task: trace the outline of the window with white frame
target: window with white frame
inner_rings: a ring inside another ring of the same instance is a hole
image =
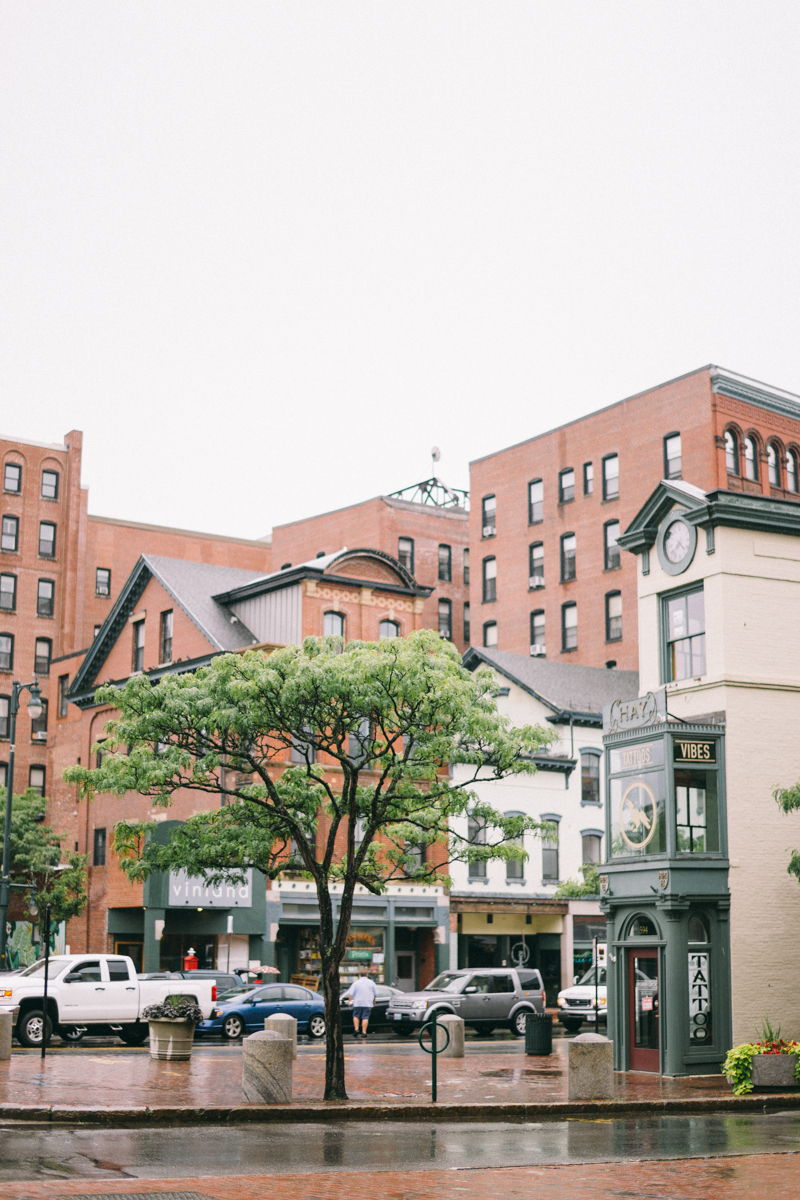
[[[345,619],[343,614],[335,611],[331,611],[323,613],[323,636],[335,636],[344,637]]]
[[[571,651],[577,649],[578,642],[577,613],[577,603],[567,603],[562,606],[562,652]]]
[[[529,483],[528,491],[529,493],[529,524],[540,523],[543,519],[543,482],[540,478]]]
[[[603,500],[610,500],[618,498],[619,492],[619,457],[615,454],[606,457],[603,461]]]

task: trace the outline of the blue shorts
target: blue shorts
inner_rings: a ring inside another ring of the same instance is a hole
[[[372,1011],[372,1007],[353,1007],[353,1018],[356,1020],[369,1020]]]

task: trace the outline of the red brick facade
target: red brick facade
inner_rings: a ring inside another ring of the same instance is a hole
[[[468,586],[464,581],[464,551],[468,548],[469,516],[463,509],[419,504],[387,496],[381,496],[350,507],[277,527],[272,532],[273,570],[281,569],[285,564],[295,565],[343,549],[372,548],[398,558],[400,538],[413,540],[413,575],[420,584],[434,589],[432,595],[423,602],[421,628],[438,629],[440,599],[451,603],[453,642],[463,653],[469,644],[464,638],[464,604],[469,598]],[[450,547],[450,580],[439,580],[439,546]]]
[[[790,447],[800,448],[800,420],[758,402],[758,387],[739,386],[735,377],[720,378],[708,367],[472,463],[470,515],[472,642],[482,645],[486,623],[496,622],[498,649],[521,654],[530,653],[532,612],[544,611],[546,657],[596,666],[614,661],[620,669],[638,670],[636,560],[623,552],[618,566],[606,567],[604,537],[607,522],[618,522],[621,533],[666,472],[664,438],[677,432],[681,439],[681,479],[707,490],[729,488],[769,493],[767,446],[772,442],[783,459],[781,486],[771,494],[797,500],[800,496],[787,488],[785,456]],[[758,481],[743,479],[744,461],[737,475],[726,471],[724,433],[733,427],[742,446],[748,434],[757,439]],[[606,596],[619,592],[622,603],[622,638],[607,640]],[[577,605],[577,648],[562,649],[562,606]],[[618,456],[618,497],[604,500],[603,463],[610,456]],[[530,546],[542,542],[545,587],[530,588]],[[562,582],[561,557],[562,538],[575,535],[575,578]],[[483,599],[483,561],[489,557],[496,561],[496,600]],[[541,520],[530,521],[528,485],[541,479],[543,491]],[[483,499],[496,497],[496,533],[484,535]],[[574,498],[562,501],[559,492],[560,474],[574,469]],[[584,494],[584,464],[593,466],[593,491]],[[715,389],[726,387],[754,396],[753,401],[729,396]],[[779,408],[783,395],[764,388],[767,405],[774,394]]]

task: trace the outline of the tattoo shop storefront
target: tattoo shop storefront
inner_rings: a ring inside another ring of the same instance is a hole
[[[378,983],[385,983],[409,992],[424,986],[449,965],[449,901],[444,889],[437,885],[390,884],[385,895],[375,896],[359,885],[355,896],[346,956],[340,967],[341,984],[347,987],[354,976],[365,971]],[[282,979],[318,987],[321,969],[319,947],[319,912],[315,884],[302,880],[283,879],[272,882],[267,893],[267,938],[264,961],[279,968]],[[334,908],[334,921],[338,919],[338,899],[342,885],[331,886]]]
[[[603,713],[607,782],[608,862],[601,867],[601,904],[607,916],[609,1031],[617,1069],[657,1072],[670,1076],[717,1073],[731,1041],[731,1008],[728,867],[726,838],[725,735],[721,724],[679,722],[667,717],[665,692],[659,691],[635,701],[613,703]]]

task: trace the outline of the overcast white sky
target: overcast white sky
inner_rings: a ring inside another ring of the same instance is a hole
[[[302,2],[178,0],[5,0],[0,7],[0,432],[54,442],[75,426],[85,432],[84,477],[93,513],[256,537],[277,524],[402,487],[430,474],[430,446],[442,447],[441,477],[468,487],[468,461],[711,361],[799,392],[800,7],[795,0],[637,0]]]

